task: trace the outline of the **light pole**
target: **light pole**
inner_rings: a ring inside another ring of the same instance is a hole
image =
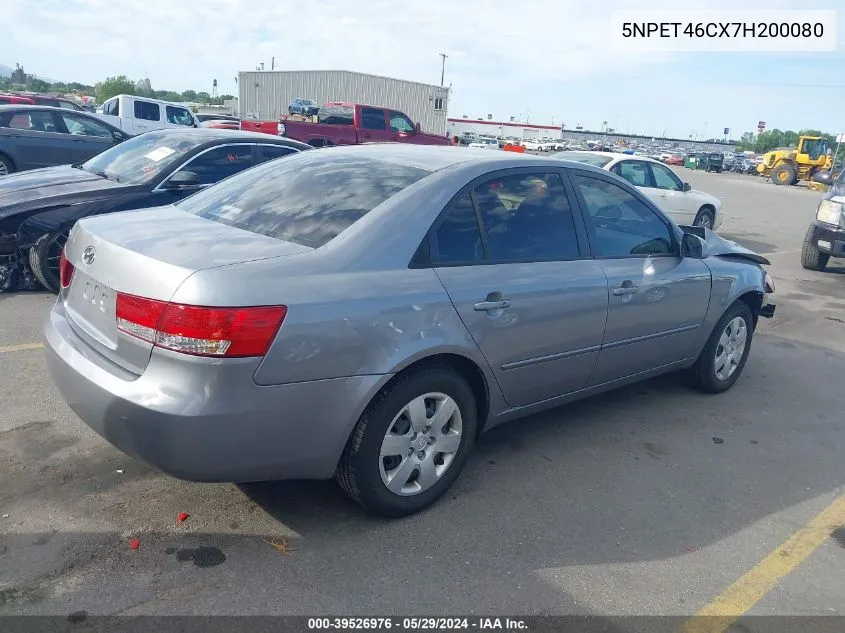
[[[254,84],[255,90],[255,95],[256,101],[255,106],[256,118],[260,118],[259,94],[259,82],[256,81]]]
[[[447,56],[447,54],[443,53],[438,54],[440,55],[442,59],[441,72],[441,83],[440,81],[441,88],[444,84],[445,72],[445,64]]]

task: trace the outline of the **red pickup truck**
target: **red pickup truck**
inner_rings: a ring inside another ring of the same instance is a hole
[[[267,121],[245,120],[241,121],[241,129],[283,136],[318,147],[376,142],[394,142],[433,145],[449,145],[450,141],[445,135],[441,136],[421,132],[419,124],[414,124],[404,113],[387,108],[348,103],[333,102],[324,104],[319,110],[317,123],[288,119],[277,121]]]

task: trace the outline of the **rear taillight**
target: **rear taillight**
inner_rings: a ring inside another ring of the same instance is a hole
[[[236,308],[195,306],[164,302],[120,293],[116,297],[117,329],[162,348],[193,355],[223,357],[238,357],[261,356],[265,354],[282,324],[287,312],[286,306],[240,307]]]
[[[67,259],[63,248],[60,255],[60,263],[59,267],[60,277],[60,281],[62,288],[66,288],[70,285],[74,270],[74,267]]]

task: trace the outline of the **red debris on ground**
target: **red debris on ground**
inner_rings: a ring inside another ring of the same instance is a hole
[[[129,545],[130,549],[134,550],[138,550],[140,546],[140,541],[134,538],[129,540]]]
[[[185,512],[180,512],[177,518],[178,522],[184,522],[190,516],[189,514]]]

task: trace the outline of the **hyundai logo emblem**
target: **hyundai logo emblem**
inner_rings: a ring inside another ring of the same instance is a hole
[[[82,256],[82,259],[85,264],[91,264],[95,260],[96,252],[94,246],[89,246],[84,249]]]

